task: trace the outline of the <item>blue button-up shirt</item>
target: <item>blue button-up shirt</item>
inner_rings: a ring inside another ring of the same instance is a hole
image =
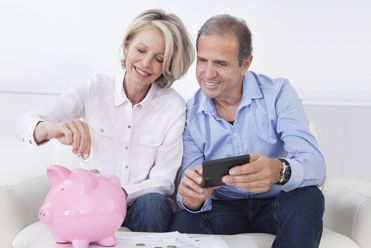
[[[268,198],[276,196],[281,190],[288,191],[310,185],[321,185],[325,178],[325,161],[320,151],[316,140],[309,130],[309,123],[306,117],[302,103],[296,92],[285,78],[274,79],[249,71],[245,75],[243,81],[243,91],[241,101],[236,113],[233,125],[218,116],[213,101],[198,90],[195,95],[187,104],[187,113],[186,126],[183,134],[184,148],[183,158],[178,180],[179,183],[186,169],[195,167],[204,161],[253,153],[260,153],[270,157],[283,158],[289,162],[291,167],[291,177],[285,185],[273,185],[269,191],[262,193],[249,192],[234,186],[225,186],[215,189],[210,199],[227,200],[258,198]],[[207,199],[203,205],[200,211],[206,211],[211,209],[211,200]],[[181,197],[178,193],[177,200],[180,207],[186,209],[182,203]]]

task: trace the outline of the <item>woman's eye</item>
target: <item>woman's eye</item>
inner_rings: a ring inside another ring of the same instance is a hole
[[[156,58],[157,62],[162,63],[163,63],[163,59],[161,58]]]

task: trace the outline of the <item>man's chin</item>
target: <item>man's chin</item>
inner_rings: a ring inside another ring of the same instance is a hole
[[[206,89],[202,88],[202,90],[205,96],[206,96],[210,98],[215,98],[219,96],[217,95],[219,95],[217,91],[213,90],[215,91],[213,91]]]

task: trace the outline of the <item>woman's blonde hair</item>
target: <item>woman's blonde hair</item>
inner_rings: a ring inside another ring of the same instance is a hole
[[[170,87],[174,81],[178,79],[186,73],[193,61],[195,56],[194,51],[194,47],[187,30],[182,22],[175,14],[167,13],[159,9],[152,9],[144,12],[133,20],[131,24],[129,25],[126,33],[123,39],[122,46],[122,52],[127,47],[134,38],[137,33],[147,26],[151,25],[159,29],[163,34],[165,42],[165,47],[164,58],[162,66],[162,75],[154,82],[160,87]],[[126,64],[126,57],[124,53],[121,62],[122,68],[125,68]]]

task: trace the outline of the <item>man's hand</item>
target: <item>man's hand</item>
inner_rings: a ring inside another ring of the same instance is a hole
[[[222,180],[225,184],[235,186],[242,188],[247,191],[252,192],[260,193],[261,192],[266,192],[270,189],[273,184],[277,183],[280,179],[280,174],[282,163],[281,161],[275,158],[271,158],[260,154],[250,154],[250,163],[239,166],[234,167],[229,171],[229,175],[224,176]]]
[[[90,154],[91,141],[91,137],[89,131],[89,126],[85,123],[79,120],[73,120],[68,122],[60,123],[44,122],[39,122],[35,129],[34,134],[35,139],[38,144],[42,142],[53,138],[57,139],[60,143],[72,146],[72,152],[78,156],[84,159],[88,158]]]
[[[178,191],[182,198],[183,203],[188,209],[192,210],[196,210],[200,209],[205,200],[209,198],[215,188],[202,188],[202,168],[200,165],[195,168],[195,170],[187,169],[184,176],[179,185]]]

